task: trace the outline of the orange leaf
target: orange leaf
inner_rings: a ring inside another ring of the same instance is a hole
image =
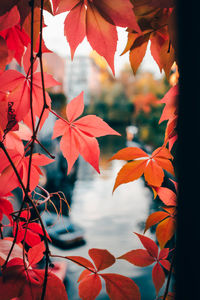
[[[135,75],[145,55],[147,47],[149,41],[150,33],[148,33],[138,37],[135,41],[131,49],[130,48],[129,58],[133,72]]]
[[[163,211],[158,211],[160,212],[155,212],[153,213],[147,218],[144,232],[145,232],[152,226],[158,223],[167,217],[169,217],[169,214]]]
[[[143,150],[137,147],[127,147],[120,150],[109,159],[112,160],[116,159],[121,160],[128,160],[126,161],[137,159],[135,158],[149,157]]]
[[[162,169],[157,163],[154,159],[150,159],[144,171],[144,175],[145,179],[148,183],[149,184],[155,186],[161,186],[162,183],[164,178],[164,173]]]
[[[128,163],[123,166],[117,175],[117,176],[113,190],[114,191],[119,185],[130,182],[137,179],[143,175],[147,160],[136,160],[132,162],[130,162]]]
[[[98,249],[92,248],[94,249],[90,249],[88,253],[94,262],[97,269],[97,271],[103,270],[109,267],[115,263],[115,258],[108,250],[104,249]]]
[[[176,199],[177,197],[175,193],[171,190],[165,187],[160,187],[156,188],[156,191],[160,199],[165,205],[170,206],[176,206]]]
[[[118,274],[101,274],[100,276],[105,280],[106,286],[106,290],[110,299],[113,300],[119,300],[117,299],[124,300],[140,300],[141,298],[139,289],[135,282],[129,278]]]
[[[161,250],[165,245],[173,236],[175,232],[176,226],[176,220],[174,218],[170,217],[164,220],[159,224],[158,225],[156,229],[156,236],[159,243]]]

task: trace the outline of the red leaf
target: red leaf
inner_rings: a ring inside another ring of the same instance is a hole
[[[169,248],[164,248],[160,251],[158,259],[161,260],[162,259],[166,259],[168,257],[169,253]]]
[[[14,6],[11,10],[7,11],[4,15],[0,16],[0,31],[7,29],[14,26],[15,25],[19,22],[20,16],[18,10],[16,6]]]
[[[2,159],[0,170],[1,174],[1,182],[3,187],[4,185],[4,189],[9,192],[20,185],[17,177],[13,170],[12,166],[10,165],[8,160],[6,156],[3,151],[0,151]],[[39,182],[39,177],[41,173],[39,166],[43,166],[48,164],[54,161],[54,160],[49,158],[42,154],[36,153],[34,153],[32,157],[32,161],[33,161],[31,169],[30,184],[30,189],[31,191],[35,189]],[[29,161],[29,156],[24,156],[24,153],[17,152],[16,150],[8,150],[8,152],[21,178],[21,179],[25,186],[27,184]]]
[[[77,281],[78,282],[82,281],[83,279],[92,273],[92,272],[87,269],[86,269],[82,271]]]
[[[72,122],[76,120],[83,112],[84,108],[84,105],[83,90],[78,96],[72,99],[66,107],[66,115],[69,122]]]
[[[16,114],[16,119],[19,121],[24,120],[28,115],[29,119],[28,125],[31,124],[30,101],[30,79],[31,81],[30,74],[25,76],[19,72],[14,70],[7,70],[0,75],[0,91],[5,92],[10,92],[8,97],[8,101],[13,102],[13,108]],[[32,95],[33,105],[33,111],[34,119],[40,116],[43,106],[43,101],[38,101],[38,99],[43,99],[43,95],[42,86],[41,76],[40,72],[36,72],[38,73],[33,73],[33,91]],[[50,74],[44,74],[45,86],[46,88],[55,85],[60,84],[55,80],[54,80]],[[30,65],[30,47],[28,47],[24,59],[24,69],[28,72]],[[46,92],[46,101],[48,106],[51,107],[51,99]],[[45,113],[47,118],[48,114],[48,110],[46,110]],[[44,122],[44,117],[42,122],[40,128]],[[35,64],[34,71],[35,71],[36,65]]]
[[[142,249],[138,249],[136,250],[132,250],[117,258],[120,259],[124,259],[133,264],[140,267],[143,267],[151,265],[155,260],[148,252],[147,250]]]
[[[21,268],[17,273],[10,272],[10,277],[5,276],[0,278],[0,284],[1,294],[4,300],[9,300],[18,297],[22,300],[35,299],[40,299],[42,294],[42,290],[44,278],[45,270],[28,270],[25,272],[29,275],[28,279],[20,275]],[[45,298],[49,300],[68,300],[65,287],[62,281],[55,275],[51,271],[48,274],[47,286],[46,291]],[[33,282],[30,280],[31,276],[38,279]]]
[[[28,253],[28,257],[29,265],[33,265],[38,263],[44,256],[45,246],[43,241],[29,249]]]
[[[76,263],[80,266],[84,267],[89,268],[92,270],[95,270],[95,268],[93,264],[87,259],[83,257],[77,256],[66,256],[67,259],[71,260],[71,261]]]
[[[82,132],[82,131],[76,128],[75,127],[74,134],[75,142],[77,146],[79,152],[82,157],[91,165],[92,165],[97,172],[100,173],[99,168],[99,158],[100,152],[99,145],[97,141],[94,137],[90,137]]]
[[[158,294],[159,291],[162,287],[165,281],[165,275],[163,270],[159,263],[155,263],[157,264],[153,267],[152,273],[152,277],[154,285],[156,290],[156,294]]]
[[[129,278],[118,274],[101,274],[100,276],[105,280],[106,286],[106,290],[111,300],[139,300],[141,299],[139,289],[135,282]]]
[[[67,16],[65,20],[64,27],[64,32],[68,42],[69,42],[70,47],[71,51],[71,58],[73,59],[75,51],[77,47],[83,40],[86,34],[86,21],[85,23],[86,15],[86,11],[85,6],[83,2],[78,2],[80,3],[73,7],[73,8]]]
[[[120,135],[119,133],[114,130],[105,122],[99,117],[98,117],[95,115],[88,115],[81,118],[74,122],[74,125],[78,126],[78,128],[86,134],[90,136],[97,137],[99,137],[103,135]]]
[[[89,275],[82,280],[81,281],[79,285],[79,295],[82,300],[94,300],[99,294],[101,290],[102,286],[100,277],[96,274],[92,274],[90,275]]]
[[[93,2],[103,16],[107,15],[107,20],[112,24],[122,27],[130,27],[128,28],[133,29],[137,32],[141,31],[138,25],[133,11],[133,7],[130,1],[128,0],[115,0],[114,2],[111,0],[105,0],[97,1],[99,0],[94,0]]]
[[[114,68],[114,55],[116,50],[117,44],[117,38],[118,40],[117,34],[116,27],[113,25],[107,22],[101,15],[92,2],[88,2],[88,4],[86,14],[86,28],[87,38],[89,42],[93,49],[97,51],[97,53],[104,57],[112,70],[113,74],[115,73]]]
[[[5,40],[0,36],[0,71],[5,69],[6,66],[8,62],[8,50],[7,45]]]
[[[13,211],[13,206],[9,200],[7,200],[5,196],[3,197],[0,196],[0,221],[1,221],[3,216],[2,216],[3,214],[7,216],[10,221],[12,222],[12,219],[11,214]]]
[[[101,119],[93,115],[84,117],[76,120],[80,115],[83,111],[84,107],[83,96],[83,92],[78,96],[69,102],[66,108],[66,113],[68,121],[63,119],[58,119],[55,123],[52,139],[62,135],[60,143],[60,148],[63,154],[67,161],[68,165],[68,175],[79,154],[83,156],[83,158],[93,166],[98,173],[99,171],[99,156],[100,152],[98,143],[95,137],[110,134],[120,135],[115,131]]]
[[[148,252],[152,257],[157,258],[158,254],[158,247],[154,241],[147,237],[143,235],[139,234],[135,232],[135,233],[139,238],[141,242]]]
[[[15,58],[20,65],[21,65],[21,62],[25,47],[27,47],[30,42],[30,38],[29,37],[26,33],[23,28],[21,28],[19,24],[16,25],[10,28],[3,30],[0,34],[6,41],[7,45],[8,48],[13,51],[14,55]]]
[[[94,261],[97,271],[100,271],[105,269],[109,267],[115,263],[115,258],[108,250],[104,249],[98,249],[92,248],[94,249],[90,249],[89,252],[88,252],[93,261]]]
[[[162,266],[167,270],[170,271],[171,265],[171,263],[167,260],[163,259],[159,261]]]

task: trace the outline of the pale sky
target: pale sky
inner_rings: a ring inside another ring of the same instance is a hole
[[[45,24],[48,26],[44,28],[43,34],[45,42],[47,47],[54,52],[63,57],[70,56],[70,48],[68,43],[64,35],[64,21],[67,13],[63,13],[56,16],[53,16],[47,12],[44,12]],[[122,56],[120,56],[125,47],[127,39],[127,33],[125,28],[118,28],[118,39],[117,50],[115,56],[115,66],[116,76],[117,76],[125,63],[129,63],[129,54],[127,53]],[[142,70],[149,71],[153,73],[156,79],[160,78],[162,75],[157,65],[151,56],[150,51],[148,46],[147,52],[140,67]],[[92,49],[88,43],[86,37],[83,42],[78,46],[76,50],[75,55],[89,55]]]

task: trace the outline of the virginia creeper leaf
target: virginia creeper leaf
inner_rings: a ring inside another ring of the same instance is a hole
[[[127,277],[117,274],[113,274],[109,273],[107,274],[101,274],[100,276],[105,280],[106,286],[106,290],[111,300],[117,300],[115,299],[126,300],[141,300],[139,288],[138,287],[133,280]]]
[[[88,251],[88,252],[93,261],[94,261],[97,271],[100,271],[105,269],[109,267],[115,263],[115,258],[108,250],[104,249],[97,249],[93,248]]]
[[[95,137],[111,134],[120,135],[109,126],[102,119],[92,115],[87,116],[77,119],[83,111],[84,107],[83,96],[83,91],[76,97],[70,101],[66,108],[66,112],[67,120],[61,119],[57,120],[55,123],[52,139],[53,139],[59,136],[62,136],[60,143],[60,148],[63,154],[67,161],[68,165],[68,175],[73,165],[80,154],[83,158],[93,166],[98,173],[99,171],[99,156],[100,152],[98,143]]]

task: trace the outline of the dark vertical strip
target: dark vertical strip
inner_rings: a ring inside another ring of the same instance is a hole
[[[178,190],[178,217],[176,263],[176,299],[181,300],[200,299],[200,291],[199,287],[200,283],[200,188],[200,97],[200,46],[199,42],[200,36],[200,12],[198,2],[194,1],[178,0],[177,5],[178,50],[178,59],[180,78],[179,116],[178,123],[178,133],[177,162],[177,173],[179,185]]]

